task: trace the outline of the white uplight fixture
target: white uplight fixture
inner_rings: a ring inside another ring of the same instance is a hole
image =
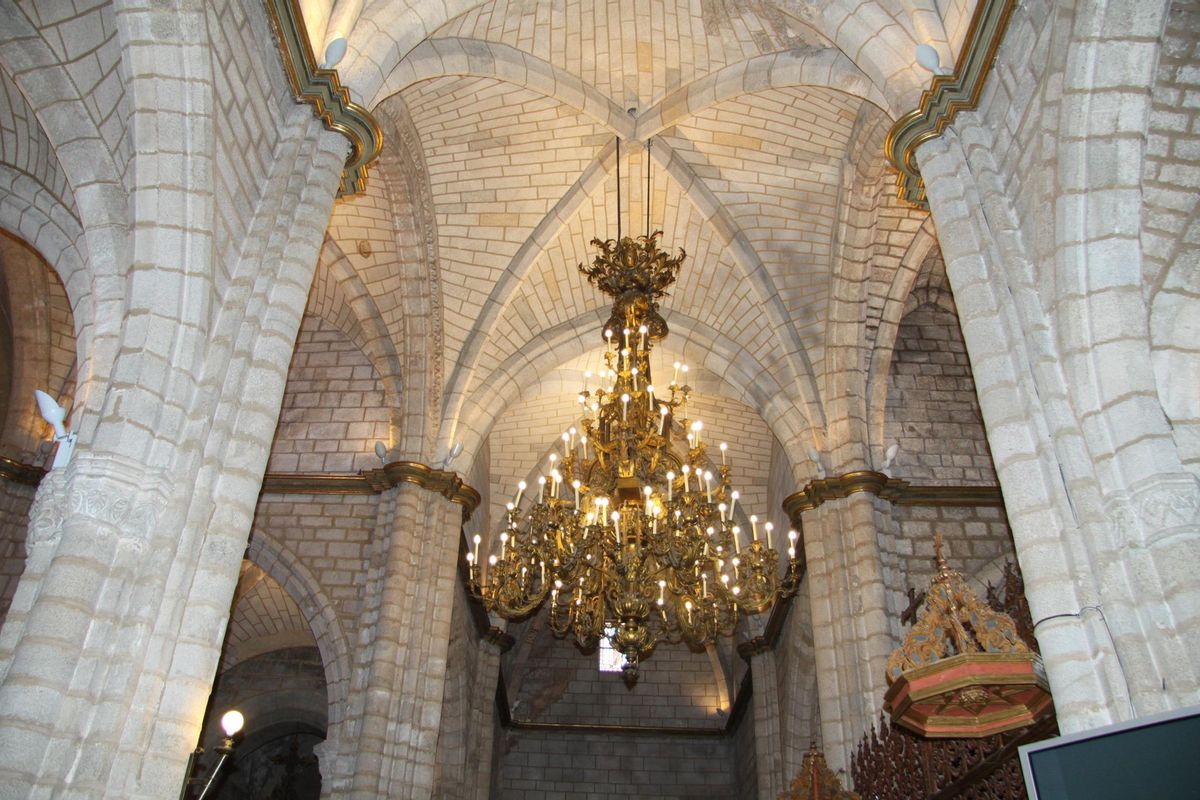
[[[68,432],[64,424],[66,416],[66,410],[48,394],[40,390],[35,390],[35,396],[41,416],[55,431],[55,440],[58,446],[51,469],[57,469],[68,465],[72,456],[77,437],[76,433]]]
[[[919,65],[936,75],[947,75],[952,72],[949,68],[941,66],[939,53],[935,48],[928,44],[921,44],[916,47],[916,59]]]

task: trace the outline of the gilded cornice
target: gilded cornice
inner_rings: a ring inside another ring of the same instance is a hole
[[[884,145],[886,158],[898,169],[897,185],[899,198],[920,208],[929,209],[923,183],[915,157],[917,148],[924,142],[939,136],[961,110],[972,110],[976,107],[1015,6],[1015,0],[978,0],[954,75],[935,76],[929,88],[923,92],[918,108],[899,118],[889,132]]]
[[[280,494],[307,494],[360,495],[379,494],[402,483],[410,483],[432,492],[436,492],[463,507],[463,520],[467,520],[478,507],[481,501],[480,493],[465,483],[456,473],[436,469],[418,462],[393,461],[378,469],[363,471],[356,475],[336,474],[269,473],[264,476],[262,492]]]
[[[815,480],[783,501],[782,506],[795,528],[800,529],[802,512],[813,510],[831,500],[843,498],[859,492],[867,492],[897,505],[938,506],[1004,506],[1001,492],[998,486],[945,486],[937,485],[915,486],[907,481],[888,477],[885,473],[867,470],[848,472],[838,477]]]
[[[365,190],[368,168],[378,156],[383,144],[382,131],[368,110],[351,101],[348,90],[341,84],[336,70],[318,68],[304,25],[297,0],[266,0],[266,6],[276,32],[280,56],[297,100],[314,105],[314,111],[328,129],[344,135],[350,142],[351,150],[343,169],[339,197],[357,194]]]
[[[21,463],[5,457],[0,456],[0,479],[24,485],[36,487],[40,482],[46,473],[42,468],[29,464]]]

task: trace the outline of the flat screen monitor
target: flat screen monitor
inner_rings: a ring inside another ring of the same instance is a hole
[[[1200,800],[1200,706],[1168,712],[1021,746],[1019,752],[1027,790],[1032,800]]]

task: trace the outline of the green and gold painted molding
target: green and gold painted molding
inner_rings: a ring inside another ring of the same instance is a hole
[[[29,464],[21,463],[5,457],[0,456],[0,479],[24,485],[36,487],[40,482],[46,473],[42,468]]]
[[[382,150],[383,139],[380,127],[368,110],[352,102],[348,90],[341,84],[336,70],[318,68],[305,28],[297,0],[266,0],[267,11],[276,32],[281,60],[298,101],[314,105],[314,111],[327,128],[342,134],[350,141],[351,149],[342,173],[338,197],[359,194],[365,190],[368,168]]]
[[[919,107],[898,119],[889,132],[884,145],[886,158],[898,169],[897,186],[900,199],[921,208],[928,209],[924,186],[915,157],[917,148],[923,143],[940,135],[960,111],[972,110],[976,107],[1017,0],[979,0],[972,19],[954,75],[935,76],[929,88],[922,94]]]
[[[804,511],[814,510],[830,500],[842,498],[861,492],[870,493],[897,505],[940,506],[1004,506],[1000,488],[996,486],[945,486],[937,485],[915,486],[907,481],[888,477],[885,473],[866,470],[848,472],[838,477],[815,480],[783,501],[782,506],[796,530],[802,530],[801,515]]]
[[[266,473],[261,490],[263,494],[329,494],[338,495],[355,494],[360,495],[379,494],[402,483],[410,483],[429,491],[436,492],[463,507],[464,523],[478,507],[481,501],[479,492],[465,483],[456,473],[433,468],[418,462],[393,461],[378,469],[363,471],[356,475],[340,474]]]

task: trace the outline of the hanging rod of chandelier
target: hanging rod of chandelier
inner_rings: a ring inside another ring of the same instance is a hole
[[[525,618],[549,602],[549,625],[558,636],[572,635],[583,649],[593,649],[604,635],[624,658],[623,677],[630,687],[637,681],[639,663],[661,642],[681,642],[700,649],[733,632],[739,616],[768,611],[777,600],[795,593],[801,577],[794,530],[786,533],[787,561],[782,571],[773,524],[750,515],[748,530],[737,521],[746,518],[731,483],[725,442],[720,444],[720,466],[710,463],[702,421],[688,417],[688,366],[676,362],[665,390],[655,386],[651,372],[651,350],[669,331],[657,304],[677,277],[686,253],[671,256],[657,247],[661,231],[635,237],[617,239],[591,241],[598,252],[590,266],[579,264],[580,273],[613,300],[612,314],[603,329],[605,367],[594,390],[587,372],[579,399],[581,422],[561,435],[561,447],[550,453],[548,474],[539,477],[535,491],[520,481],[513,501],[507,504],[507,524],[484,570],[479,557],[480,535],[467,555],[472,591],[494,612],[507,619]]]

